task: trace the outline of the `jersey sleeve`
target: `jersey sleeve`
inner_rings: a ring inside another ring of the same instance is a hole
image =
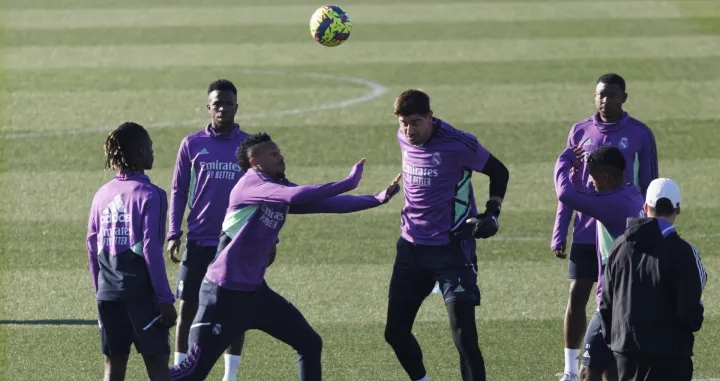
[[[379,196],[371,195],[364,195],[360,196],[350,195],[340,195],[313,202],[304,204],[296,204],[291,206],[288,213],[293,214],[313,214],[328,213],[339,214],[356,212],[376,207],[383,204],[382,200]]]
[[[455,139],[459,142],[458,147],[459,160],[462,167],[478,172],[482,172],[490,156],[490,152],[480,144],[476,137],[470,134],[464,133],[459,133]]]
[[[175,164],[171,188],[170,211],[169,220],[169,230],[167,236],[168,239],[176,239],[182,236],[182,224],[185,208],[188,203],[190,181],[192,168],[187,139],[184,139],[179,148]]]
[[[254,185],[243,188],[241,192],[232,192],[230,201],[230,205],[245,204],[280,203],[290,205],[312,203],[350,191],[356,188],[361,178],[364,164],[359,162],[353,168],[350,174],[344,179],[338,182],[315,185],[298,186],[291,183],[281,184],[270,181],[259,181]]]
[[[656,143],[654,136],[651,130],[648,127],[647,131],[647,135],[645,143],[638,154],[639,164],[638,174],[639,186],[642,195],[645,196],[650,183],[659,177],[658,163],[658,159]]]
[[[684,252],[679,256],[677,266],[674,266],[677,275],[673,287],[675,293],[676,307],[676,315],[678,322],[694,333],[700,329],[703,322],[704,308],[701,300],[701,296],[707,280],[707,276],[698,251],[694,246],[690,245],[691,249],[690,252]]]
[[[86,245],[88,253],[89,267],[95,291],[97,294],[98,288],[99,263],[98,256],[99,252],[97,242],[98,229],[96,215],[97,217],[97,211],[94,199],[91,207],[88,224],[88,230],[86,240]]]
[[[616,213],[617,200],[609,194],[602,195],[592,194],[588,194],[573,187],[570,177],[570,171],[575,161],[575,155],[571,149],[567,149],[561,154],[556,163],[555,172],[555,187],[558,200],[572,209],[588,215],[602,222],[612,219]]]
[[[172,304],[175,300],[168,281],[163,255],[163,248],[167,210],[167,197],[164,191],[157,188],[145,202],[143,213],[143,253],[153,289],[157,302]]]
[[[556,250],[566,243],[569,228],[573,210],[562,202],[558,201],[557,211],[556,214],[551,241],[551,249]],[[566,147],[567,150],[573,146],[572,138],[574,134],[575,127],[573,126],[568,136]]]

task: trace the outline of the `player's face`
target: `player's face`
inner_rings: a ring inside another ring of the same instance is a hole
[[[407,116],[398,116],[398,119],[401,129],[405,135],[409,143],[413,145],[420,145],[426,142],[430,137],[433,130],[432,113],[425,115],[419,115],[415,114]]]
[[[285,170],[286,168],[284,160],[279,148],[274,142],[266,142],[257,146],[253,151],[253,156],[252,158],[254,162],[253,166],[257,169],[269,175],[277,178],[281,178],[285,176]]]
[[[589,179],[591,183],[597,192],[605,192],[610,190],[610,183],[609,179],[610,177],[608,173],[597,168],[593,168],[591,166],[589,175]]]
[[[622,113],[622,106],[627,99],[627,94],[623,92],[619,85],[613,84],[606,84],[601,82],[597,84],[595,92],[595,99],[596,109],[604,120],[618,118]]]
[[[207,108],[211,118],[213,126],[222,128],[231,127],[234,125],[235,115],[238,108],[236,95],[228,91],[212,91],[209,95]]]

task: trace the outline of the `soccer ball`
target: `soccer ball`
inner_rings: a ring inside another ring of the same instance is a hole
[[[328,4],[317,9],[312,16],[310,22],[310,31],[311,35],[316,41],[325,46],[332,47],[338,46],[344,42],[349,38],[352,27],[352,24],[349,16],[340,6]]]

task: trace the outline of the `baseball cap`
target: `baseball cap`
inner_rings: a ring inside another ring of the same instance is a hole
[[[656,207],[657,201],[662,198],[669,199],[675,209],[680,207],[682,196],[679,187],[676,182],[668,178],[659,178],[652,181],[648,187],[646,194],[646,204],[653,208]]]

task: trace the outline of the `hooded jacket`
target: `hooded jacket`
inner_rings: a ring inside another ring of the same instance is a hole
[[[679,236],[672,224],[663,220],[651,218],[636,218],[628,220],[628,229],[614,243],[604,273],[605,285],[602,291],[599,311],[602,319],[603,336],[612,351],[627,354],[641,354],[651,356],[693,356],[694,334],[702,327],[704,308],[701,301],[701,295],[706,283],[707,277],[697,249]]]

